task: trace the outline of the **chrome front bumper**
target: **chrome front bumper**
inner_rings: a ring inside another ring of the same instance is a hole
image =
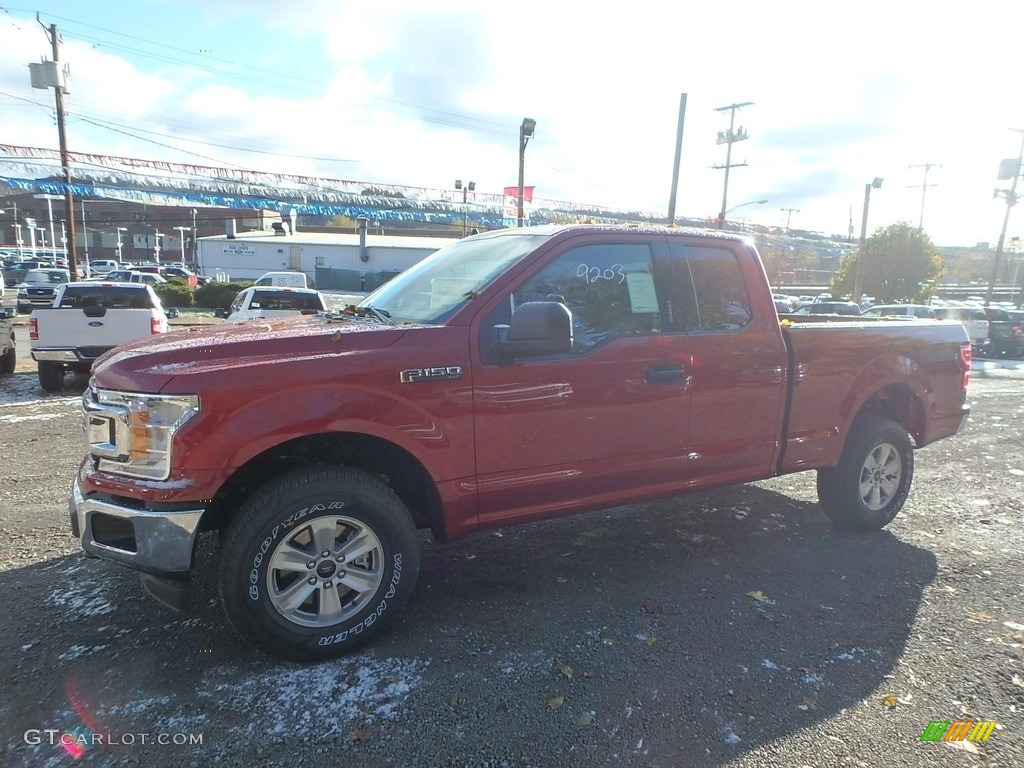
[[[72,533],[80,539],[84,551],[88,555],[120,563],[145,573],[160,575],[185,573],[192,569],[195,544],[203,509],[179,510],[158,510],[133,508],[105,500],[85,499],[76,479],[73,485],[69,502]]]

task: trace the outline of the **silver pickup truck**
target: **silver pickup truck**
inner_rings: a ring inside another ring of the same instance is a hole
[[[94,360],[110,349],[131,340],[168,332],[168,321],[158,297],[150,286],[142,283],[98,282],[67,283],[58,289],[52,307],[34,310],[29,320],[29,335],[32,358],[37,361],[40,386],[48,393],[62,389],[65,373],[69,370],[88,373]]]

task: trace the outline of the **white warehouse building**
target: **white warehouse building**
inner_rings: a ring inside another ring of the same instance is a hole
[[[197,239],[198,266],[201,273],[229,280],[255,280],[267,272],[292,270],[305,273],[310,284],[323,289],[371,290],[457,238],[429,237],[377,236],[365,232],[353,233],[302,232],[286,235],[287,226],[270,231],[233,232],[229,221],[227,234]]]

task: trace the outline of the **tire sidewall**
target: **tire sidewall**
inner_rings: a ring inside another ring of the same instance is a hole
[[[863,423],[849,445],[849,450],[845,452],[838,471],[836,493],[852,528],[863,530],[880,529],[893,520],[904,504],[909,495],[914,471],[914,457],[912,445],[905,429],[895,422],[888,419],[877,418]],[[870,453],[883,443],[891,444],[898,451],[902,464],[900,481],[896,492],[885,507],[879,510],[871,510],[864,503],[859,490],[861,471]]]
[[[332,657],[361,645],[393,616],[408,599],[414,589],[419,557],[414,528],[401,504],[386,486],[365,476],[358,477],[354,484],[347,475],[362,475],[354,472],[331,472],[331,478],[314,484],[306,492],[258,494],[237,518],[225,549],[222,576],[222,595],[229,617],[246,639],[272,654],[299,660],[312,660]],[[333,516],[354,518],[370,529],[382,544],[382,579],[374,593],[356,614],[330,627],[308,627],[291,622],[274,607],[268,595],[267,574],[272,554],[280,544],[306,524],[319,518]]]

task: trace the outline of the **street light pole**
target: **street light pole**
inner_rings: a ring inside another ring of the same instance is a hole
[[[122,241],[121,234],[123,231],[127,231],[127,227],[117,227],[117,251],[119,267],[123,263],[122,254]]]
[[[464,186],[461,180],[457,179],[455,182],[455,190],[461,190],[463,194],[463,238],[468,234],[468,220],[467,197],[467,192],[475,190],[475,181],[470,181]]]
[[[853,297],[853,301],[859,305],[862,292],[863,272],[867,249],[867,231],[868,213],[871,190],[880,188],[883,182],[883,178],[875,177],[872,182],[865,184],[865,195],[862,218],[862,226],[860,240],[860,247],[856,265]]]
[[[1018,202],[1019,196],[1016,191],[1019,178],[1021,174],[1021,166],[1024,161],[1024,130],[1014,129],[1019,131],[1022,135],[1022,142],[1020,151],[1017,159],[1010,190],[995,190],[995,196],[999,196],[1001,192],[1006,199],[1007,207],[998,242],[985,298],[984,305],[988,307],[991,303],[1002,257],[1011,209]]]
[[[175,226],[174,228],[179,231],[179,238],[180,242],[181,256],[182,265],[184,268],[185,262],[185,256],[184,233],[191,231],[191,227],[181,226]]]
[[[720,215],[720,220],[718,226],[719,230],[724,227],[728,214],[740,208],[750,205],[756,205],[754,204],[762,205],[771,202],[767,199],[761,199],[763,200],[750,201],[736,205],[724,211]]]
[[[529,118],[524,118],[521,124],[519,134],[518,202],[517,213],[517,226],[521,228],[524,224],[524,168],[525,152],[526,146],[530,138],[534,136],[536,121]]]
[[[198,257],[198,238],[197,215],[197,209],[191,208],[193,239],[193,265],[198,273],[202,275],[202,271],[199,266]]]

